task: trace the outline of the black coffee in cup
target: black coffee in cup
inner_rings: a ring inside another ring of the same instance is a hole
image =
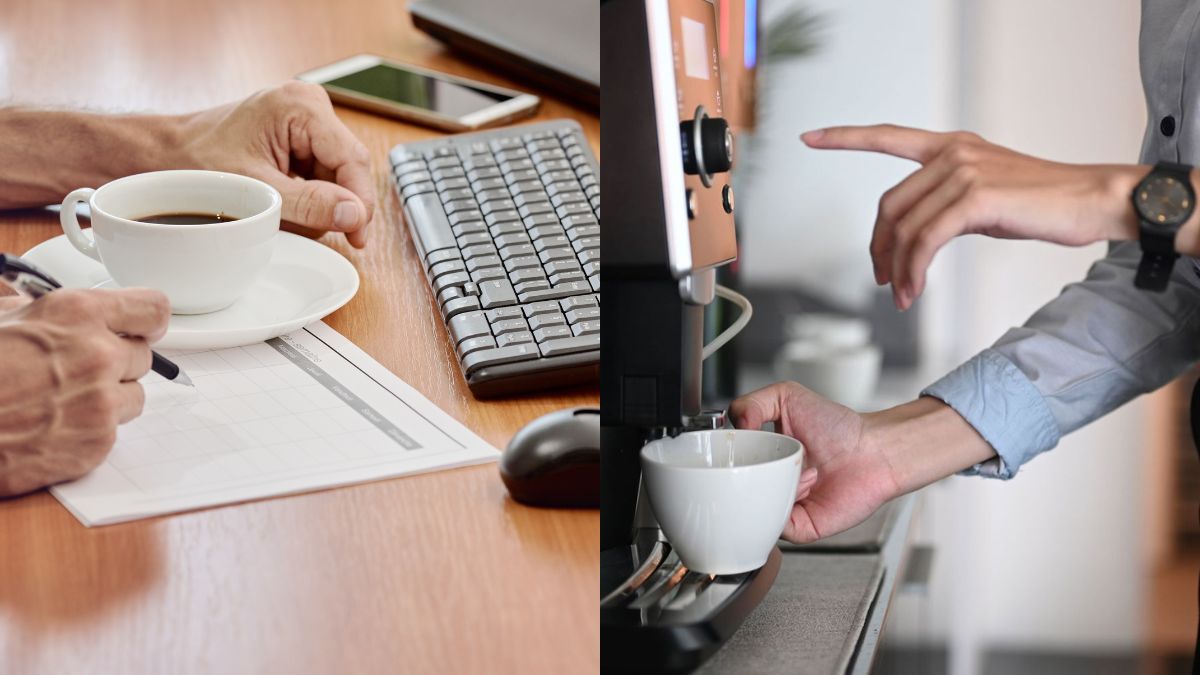
[[[234,221],[239,218],[222,213],[192,213],[168,213],[146,216],[135,220],[139,222],[169,225],[203,225]]]

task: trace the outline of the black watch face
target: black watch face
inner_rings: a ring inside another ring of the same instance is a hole
[[[1158,174],[1151,174],[1138,186],[1134,200],[1141,218],[1149,223],[1171,228],[1176,228],[1183,224],[1193,209],[1193,195],[1188,186],[1176,177]]]

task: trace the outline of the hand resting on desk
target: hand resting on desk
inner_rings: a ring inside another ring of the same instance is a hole
[[[0,164],[0,209],[58,204],[69,191],[81,186],[97,187],[121,176],[167,169],[211,169],[252,176],[273,186],[282,194],[285,228],[314,238],[328,231],[344,232],[351,244],[361,249],[367,242],[367,227],[375,210],[376,195],[370,172],[369,153],[336,116],[326,93],[318,85],[290,82],[252,95],[245,100],[186,115],[109,115],[74,111],[0,108],[0,146],[5,152],[5,161]]]
[[[150,345],[165,334],[170,311],[165,295],[148,289],[60,290],[30,303],[9,297],[0,299],[0,309],[10,310],[0,316],[0,450],[0,496],[14,496],[84,475],[103,460],[115,442],[117,425],[129,421],[141,413],[145,395],[138,379],[152,367]]]

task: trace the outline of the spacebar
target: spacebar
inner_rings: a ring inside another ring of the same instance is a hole
[[[426,255],[436,250],[458,247],[446,214],[437,196],[431,192],[410,198],[404,206],[411,227],[416,231]]]

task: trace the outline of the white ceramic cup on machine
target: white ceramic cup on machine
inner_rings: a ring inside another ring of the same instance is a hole
[[[694,571],[711,574],[731,574],[755,570],[766,562],[790,515],[804,458],[804,445],[794,438],[765,431],[721,429],[685,433],[649,442],[640,453],[646,492],[657,521],[685,566]]]
[[[276,190],[262,181],[236,174],[197,170],[174,170],[138,174],[114,180],[97,189],[83,188],[71,192],[63,201],[59,220],[67,237],[76,249],[103,264],[117,286],[154,288],[166,293],[175,314],[202,314],[223,309],[244,295],[269,265],[279,227],[282,199]],[[197,224],[164,224],[139,220],[165,214],[219,214],[231,220]],[[79,225],[75,209],[81,201],[90,205],[92,238],[85,236]]]

